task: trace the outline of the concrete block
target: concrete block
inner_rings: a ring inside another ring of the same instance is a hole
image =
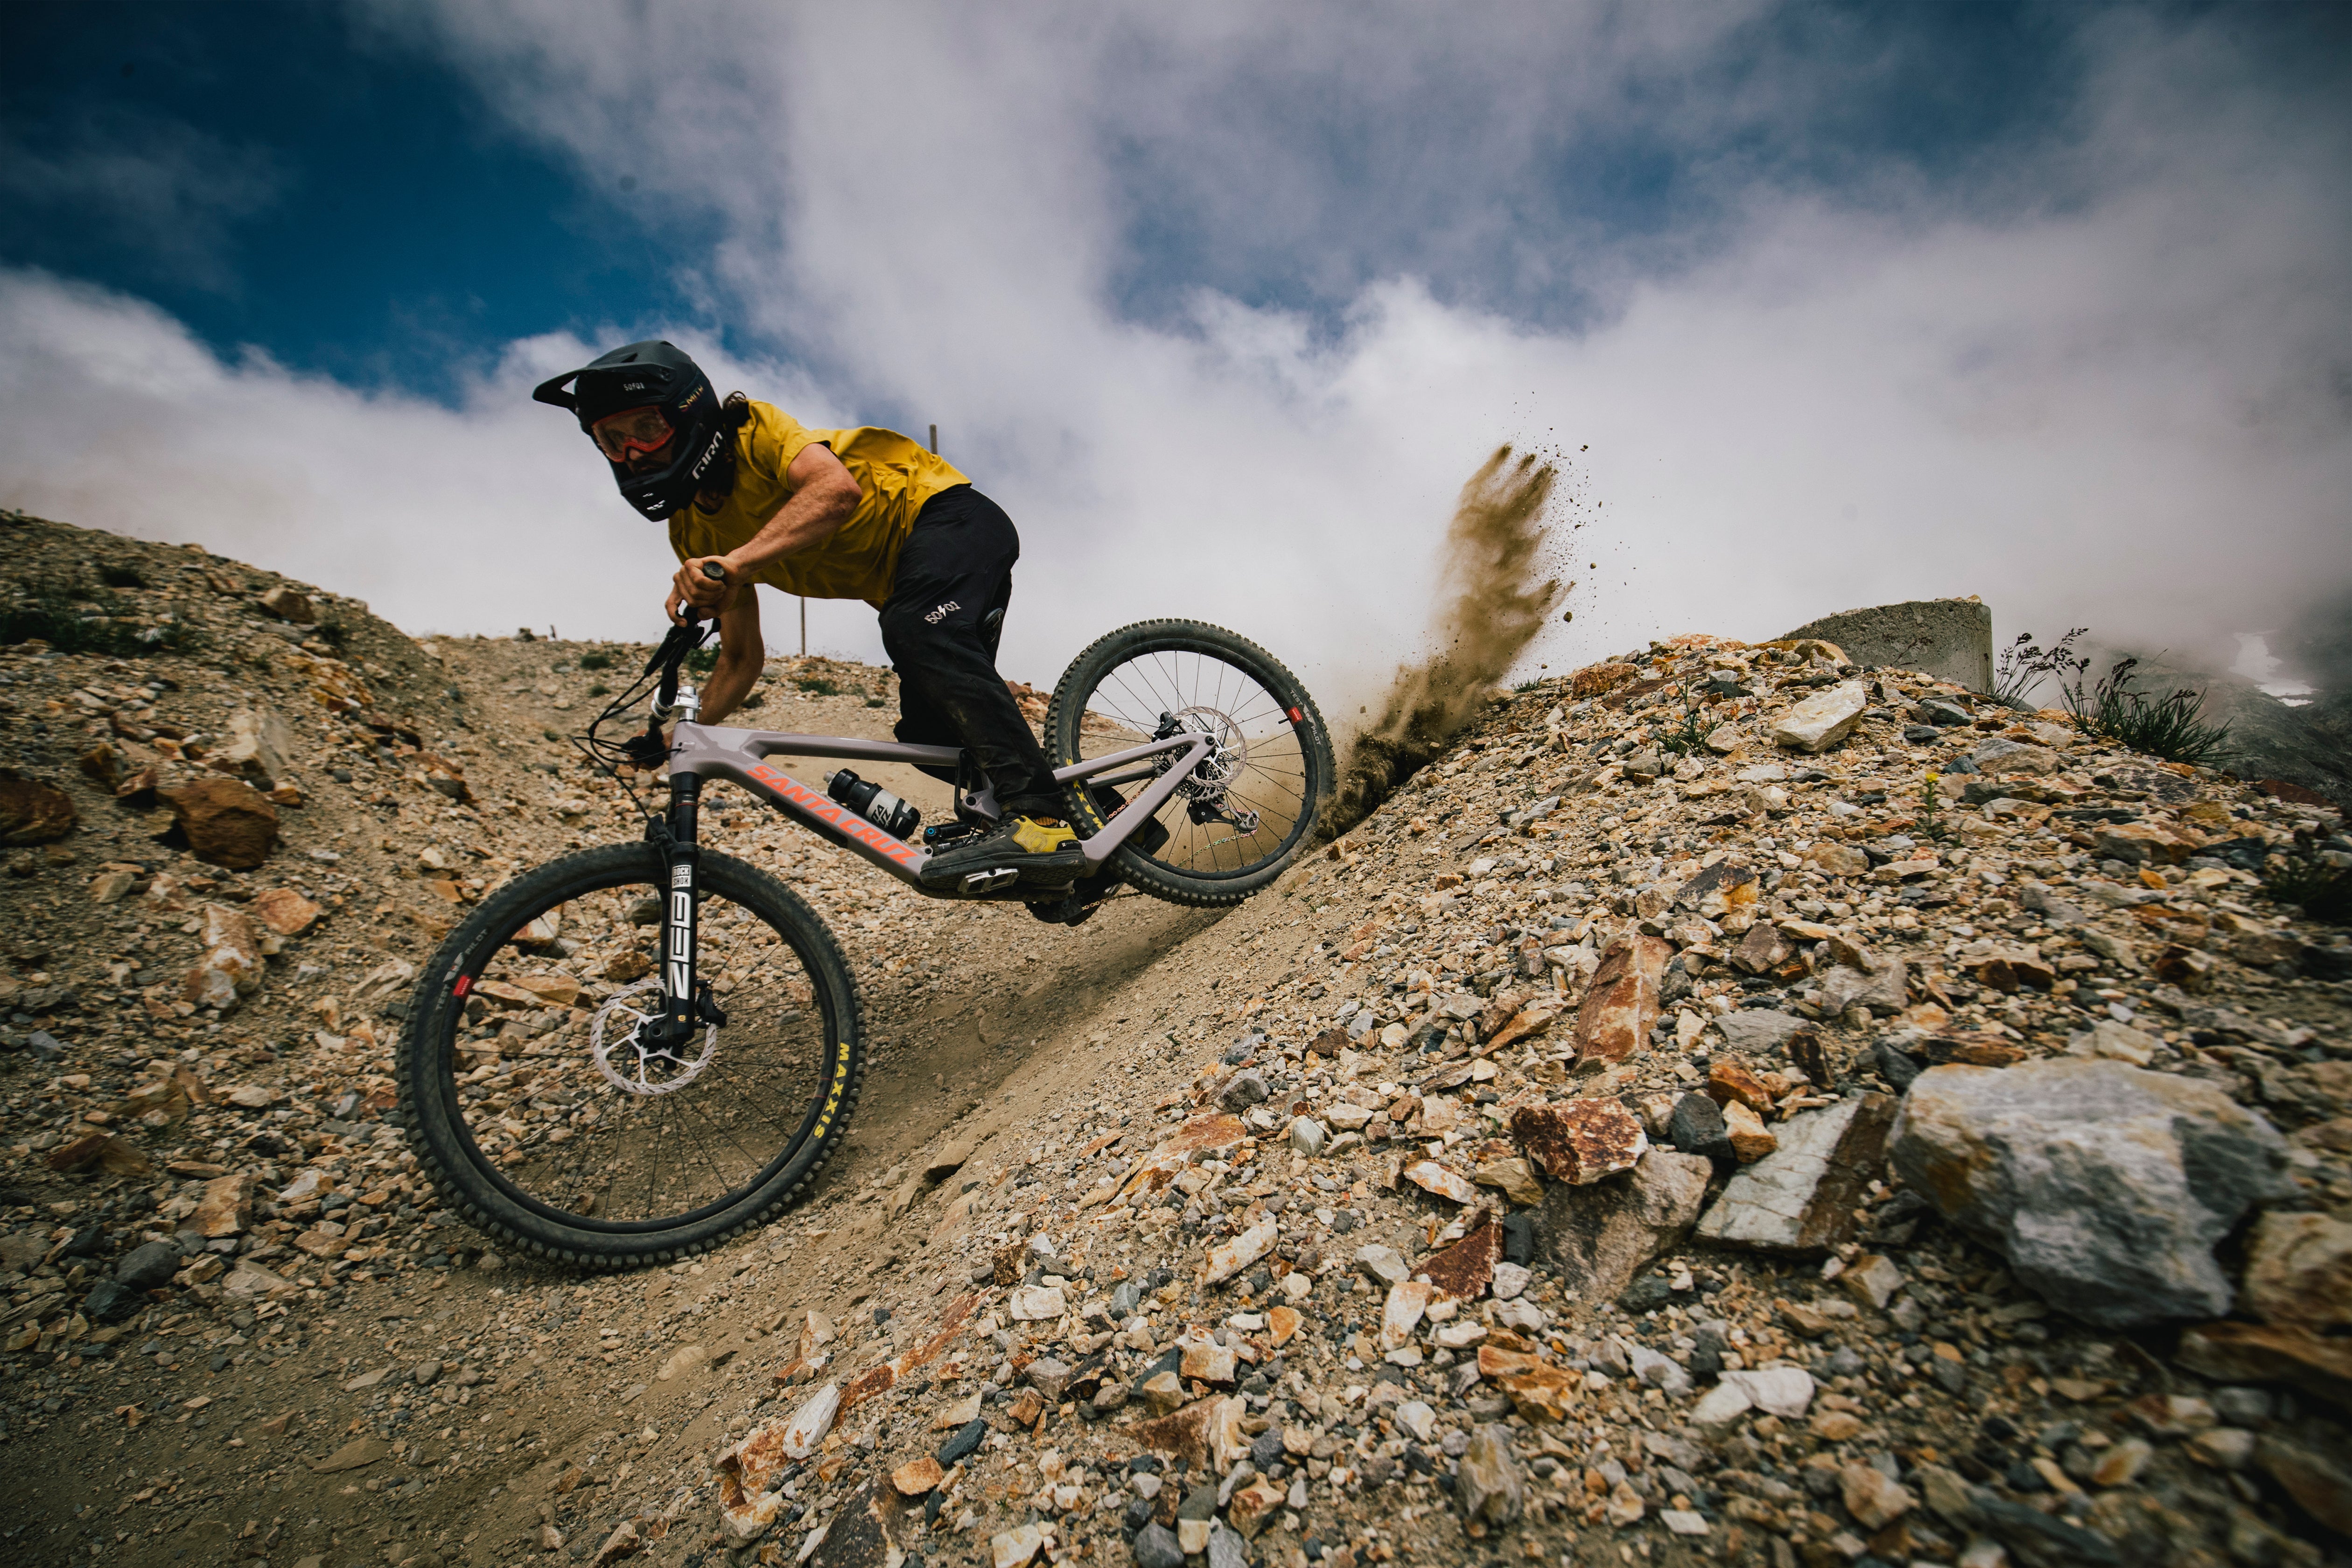
[[[1980,691],[1990,690],[1992,680],[1992,626],[1990,606],[1973,597],[1908,602],[1853,610],[1827,616],[1783,634],[1783,639],[1816,638],[1834,644],[1857,666],[1910,668]]]

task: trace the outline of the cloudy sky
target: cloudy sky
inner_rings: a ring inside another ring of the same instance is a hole
[[[1218,619],[1268,642],[1344,711],[1426,630],[1435,548],[1459,485],[1498,443],[1555,453],[1565,467],[1553,530],[1574,613],[1528,656],[1555,668],[1685,629],[1760,639],[1828,611],[1905,597],[1982,594],[2002,635],[2066,626],[2217,658],[2352,582],[2352,15],[2339,5],[1241,5],[937,6],[401,0],[332,7],[244,2],[16,7],[0,150],[0,506],[233,553],[361,596],[409,629],[649,637],[668,561],[565,417],[528,402],[530,383],[623,341],[664,334],[809,424],[940,425],[944,451],[1013,514],[1024,536],[1004,667],[1042,683],[1097,631],[1152,614]],[[816,605],[817,647],[877,656],[868,611]]]

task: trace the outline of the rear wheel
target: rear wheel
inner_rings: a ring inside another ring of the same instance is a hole
[[[1147,824],[1112,853],[1119,876],[1143,890],[1179,903],[1210,906],[1235,903],[1276,879],[1303,846],[1336,774],[1328,736],[1313,700],[1288,669],[1256,644],[1218,626],[1171,618],[1140,623],[1108,635],[1083,652],[1062,677],[1045,717],[1047,744],[1057,768],[1181,732],[1208,734],[1215,745]],[[1067,789],[1071,812],[1089,835],[1101,831],[1108,818],[1098,787],[1108,784],[1130,801],[1169,765],[1166,758],[1089,781],[1097,790]]]
[[[442,945],[415,992],[398,1057],[399,1094],[414,1152],[446,1199],[478,1229],[508,1245],[567,1264],[608,1269],[657,1264],[706,1249],[780,1213],[803,1191],[839,1143],[860,1089],[863,1063],[857,1003],[848,969],[823,923],[779,881],[742,861],[707,851],[701,858],[697,973],[713,983],[728,1021],[665,1053],[639,1048],[635,1026],[659,1005],[657,959],[664,866],[650,846],[632,843],[580,852],[530,873],[493,893]]]

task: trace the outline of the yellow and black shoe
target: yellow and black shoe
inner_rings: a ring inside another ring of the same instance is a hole
[[[930,857],[922,868],[919,879],[928,887],[970,892],[984,891],[1015,881],[1049,885],[1071,883],[1087,868],[1078,836],[1060,821],[1011,815],[986,834]]]

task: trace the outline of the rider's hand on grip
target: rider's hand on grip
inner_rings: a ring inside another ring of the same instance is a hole
[[[728,580],[727,569],[717,560],[706,559],[700,564],[700,574],[705,579],[724,585]],[[688,627],[697,625],[702,614],[700,608],[689,602],[681,601],[678,607],[683,612],[684,623]]]

